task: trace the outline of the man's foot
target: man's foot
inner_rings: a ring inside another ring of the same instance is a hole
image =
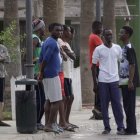
[[[0,126],[10,127],[10,125],[4,122],[0,121]]]
[[[60,126],[56,123],[52,124],[55,125],[58,131],[60,132],[64,132],[64,131],[63,127]]]
[[[117,130],[117,135],[125,135],[125,131],[122,127],[121,129]]]
[[[73,127],[68,125],[69,126],[63,127],[64,130],[72,132],[76,132],[75,131]]]
[[[99,110],[95,109],[93,110],[92,111],[93,115],[96,120],[102,120],[103,119],[102,114]]]
[[[75,128],[80,128],[76,125],[71,123],[67,123],[72,127]]]
[[[125,130],[125,135],[137,135],[137,131],[128,131],[126,128]]]
[[[110,133],[110,130],[109,129],[105,129],[102,133],[102,134],[106,134],[105,135]]]
[[[55,134],[59,134],[59,131],[56,125],[52,124],[51,126],[45,126],[44,129],[45,132],[54,132]]]

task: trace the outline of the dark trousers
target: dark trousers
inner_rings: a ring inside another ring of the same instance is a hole
[[[0,78],[0,102],[3,102],[3,97],[5,86],[5,78]]]
[[[135,114],[136,100],[136,89],[132,90],[128,90],[128,86],[121,86],[122,93],[123,99],[123,103],[124,109],[126,116],[126,129],[128,133],[137,133],[136,126],[136,118]]]
[[[121,94],[118,86],[118,82],[107,83],[99,82],[99,91],[101,102],[101,110],[103,118],[103,121],[105,129],[107,129],[111,130],[111,128],[109,122],[109,113],[108,115],[109,102],[111,101],[112,108],[115,119],[117,126],[118,131],[119,129],[124,128],[123,119],[123,112],[121,102]]]
[[[98,90],[96,94],[95,92],[95,96],[94,105],[95,109],[96,109],[101,112],[101,104],[100,97],[98,92]],[[98,79],[99,72],[99,68],[100,67],[96,66],[97,73],[96,78]]]
[[[99,93],[95,93],[95,105],[94,103],[95,109],[96,109],[100,111],[101,113],[101,103]]]
[[[43,84],[42,82],[38,82],[38,85],[35,86],[36,94],[36,98],[37,112],[37,123],[41,123],[41,120],[44,113],[44,109],[45,99],[45,95],[44,91]]]

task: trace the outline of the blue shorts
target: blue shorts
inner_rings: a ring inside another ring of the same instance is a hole
[[[3,97],[5,86],[5,78],[0,78],[0,102],[3,102]]]

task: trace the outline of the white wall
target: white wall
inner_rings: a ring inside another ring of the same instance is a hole
[[[75,111],[80,110],[82,109],[82,105],[81,90],[81,84],[80,71],[80,67],[76,68],[74,68],[73,71],[73,77],[72,82],[74,97],[74,101],[72,106],[72,110]],[[16,119],[15,112],[16,114],[15,109],[15,91],[18,90],[25,90],[25,85],[15,85],[15,81],[19,79],[23,78],[23,76],[20,76],[16,78],[12,77],[10,83],[11,81],[11,99],[12,115],[12,119],[14,120]]]
[[[81,82],[80,71],[80,67],[76,68],[74,68],[73,71],[73,75],[72,82],[74,97],[74,101],[72,106],[72,110],[77,111],[77,110],[81,110],[82,108],[82,104],[81,89]]]
[[[12,119],[15,120],[16,119],[15,112],[16,114],[15,110],[16,106],[15,108],[15,91],[18,90],[25,90],[25,85],[15,85],[15,81],[20,79],[24,77],[22,76],[20,76],[16,78],[12,77],[10,81],[11,85],[11,100],[12,114]]]

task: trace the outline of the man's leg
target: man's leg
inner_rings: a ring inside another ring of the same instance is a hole
[[[51,104],[50,104],[49,100],[46,100],[44,107],[45,115],[45,126],[49,123],[49,119],[50,113]]]
[[[5,85],[5,78],[0,78],[0,126],[10,126],[10,125],[3,122],[2,121],[2,116],[4,104],[3,101],[3,97]]]
[[[65,111],[64,106],[65,100],[64,97],[62,101],[60,101],[59,110],[59,114],[60,116],[59,121],[59,125],[63,127],[65,127],[67,124],[65,118]]]
[[[94,109],[92,110],[93,116],[94,117],[90,117],[98,120],[102,120],[101,106],[101,103],[99,93],[98,94],[99,91],[96,92],[98,93],[95,93],[94,105]],[[96,76],[98,80],[99,70],[99,66],[96,66],[97,71],[97,75]]]
[[[2,102],[0,102],[0,121],[2,121],[2,115],[4,103]]]
[[[37,108],[37,128],[42,130],[44,126],[41,124],[41,120],[44,113],[44,109],[45,99],[45,95],[43,86],[42,82],[38,82],[38,86],[37,84],[35,88],[36,90],[36,94]]]
[[[99,82],[99,93],[101,101],[101,110],[103,118],[104,128],[106,130],[110,131],[111,130],[109,122],[109,116],[108,111],[110,98],[110,94],[109,87],[108,83],[105,83]]]
[[[66,114],[65,118],[67,123],[69,123],[69,118],[71,110],[72,104],[74,100],[74,96],[72,95],[70,96],[69,96],[67,100],[68,102],[67,103]]]
[[[61,102],[60,100],[59,113],[59,125],[62,127],[66,127],[65,115],[65,111],[64,106],[66,98],[65,97],[64,84],[64,73],[63,72],[59,72],[59,76],[61,84],[61,86],[62,98],[63,98]]]
[[[124,129],[123,118],[123,112],[121,102],[121,95],[120,90],[118,86],[118,82],[113,82],[108,85],[110,85],[110,89],[111,97],[110,96],[112,108],[116,123],[118,128],[117,129],[118,131],[122,129]]]
[[[72,87],[72,79],[69,78],[65,78],[64,81],[64,87],[66,96],[65,109],[65,113],[66,117],[65,115],[66,118],[65,119],[68,124],[69,122],[69,118],[71,110],[72,104],[74,100],[74,97]]]
[[[48,123],[51,124],[56,123],[56,118],[58,111],[60,103],[60,101],[55,101],[57,102],[52,102],[51,105],[50,112],[49,119]]]
[[[121,90],[122,88],[123,103],[124,109],[126,116],[126,132],[129,134],[137,134],[136,121],[135,111],[136,97],[136,89],[132,90],[128,90],[128,87],[126,86],[122,86]]]

